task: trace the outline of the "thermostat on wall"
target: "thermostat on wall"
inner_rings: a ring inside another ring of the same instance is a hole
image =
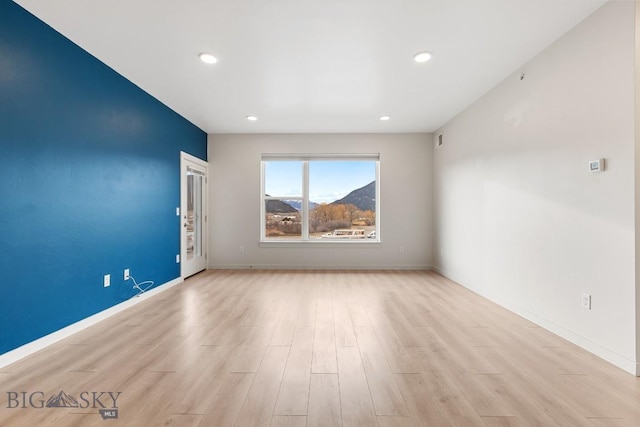
[[[600,172],[604,171],[605,164],[605,160],[606,159],[602,158],[597,160],[591,161],[589,163],[589,168],[590,172]]]

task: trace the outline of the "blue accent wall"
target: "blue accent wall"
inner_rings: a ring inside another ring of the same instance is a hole
[[[158,285],[179,277],[180,269],[174,258],[180,252],[180,223],[175,211],[180,202],[180,150],[206,160],[206,134],[201,130],[11,1],[0,0],[0,355],[119,303],[133,295],[130,284],[123,281],[123,270],[128,267],[137,280],[153,280]],[[103,288],[104,274],[111,274],[111,287]]]

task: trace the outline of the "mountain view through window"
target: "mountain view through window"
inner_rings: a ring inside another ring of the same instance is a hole
[[[263,241],[307,240],[320,241],[342,241],[346,240],[377,241],[377,191],[378,161],[369,159],[343,160],[271,160],[263,161],[264,200],[263,205]]]

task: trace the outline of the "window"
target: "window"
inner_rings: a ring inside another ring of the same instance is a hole
[[[343,156],[302,156],[262,155],[262,166],[261,241],[268,242],[311,241],[316,242],[379,242],[379,235],[379,155]]]

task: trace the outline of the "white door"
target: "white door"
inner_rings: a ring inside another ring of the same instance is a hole
[[[181,225],[181,277],[185,278],[206,269],[207,259],[207,196],[207,162],[206,162],[181,151],[181,205],[180,209]]]

